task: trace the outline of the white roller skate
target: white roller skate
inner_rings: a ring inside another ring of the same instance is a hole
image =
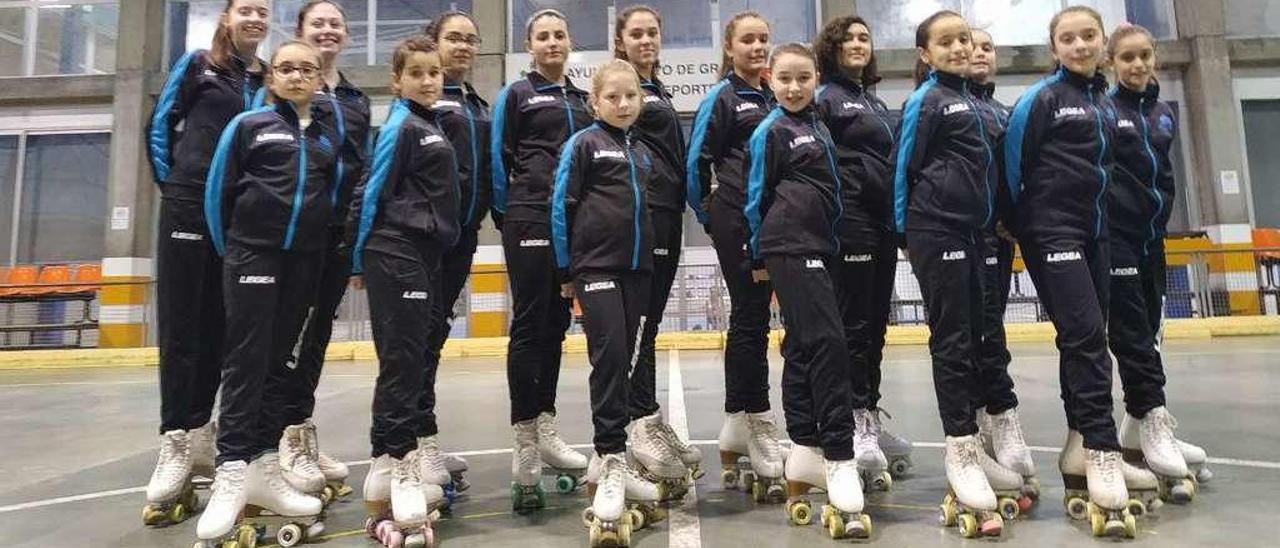
[[[216,463],[216,422],[211,420],[199,428],[187,431],[190,440],[191,468],[192,475],[196,477],[195,484],[199,487],[207,488],[211,486],[215,475]]]
[[[282,474],[277,453],[268,453],[247,465],[242,461],[227,462],[217,468],[211,499],[197,526],[198,540],[194,548],[252,548],[265,537],[268,525],[278,526],[274,539],[281,546],[290,548],[322,533],[325,527],[321,521],[323,506],[318,498],[299,492],[287,483]]]
[[[543,467],[538,448],[538,426],[536,418],[513,424],[513,430],[515,443],[512,458],[512,478],[511,491],[513,512],[522,513],[540,509],[545,506],[545,494],[541,485],[541,477],[543,473]]]
[[[1141,420],[1125,413],[1120,429],[1120,441],[1125,461],[1138,466],[1144,465],[1160,478],[1161,495],[1164,500],[1184,505],[1192,500],[1196,491],[1194,475],[1190,473],[1182,452],[1172,434],[1177,422],[1163,405],[1150,410]]]
[[[658,484],[660,501],[678,500],[683,498],[692,480],[689,470],[663,439],[660,432],[663,421],[657,413],[633,421],[629,427],[630,455],[637,472],[647,480]]]
[[[869,409],[854,409],[853,414],[855,429],[853,439],[854,450],[863,485],[867,490],[888,491],[892,484],[892,477],[888,470],[888,461],[879,445],[879,437],[878,424]]]
[[[561,494],[571,494],[582,484],[581,478],[585,473],[589,460],[586,456],[572,449],[559,435],[555,414],[543,412],[537,417],[537,449],[544,467],[543,474],[555,476],[557,489]]]
[[[666,511],[657,505],[659,498],[659,486],[640,476],[631,466],[620,452],[603,456],[594,453],[585,476],[588,495],[593,503],[581,513],[583,522],[588,528],[591,546],[630,546],[630,533],[666,518]]]
[[[702,454],[700,450],[681,438],[667,422],[660,420],[656,423],[656,436],[667,445],[689,471],[691,478],[695,480],[700,478],[705,474],[701,468]]]
[[[466,480],[465,475],[469,468],[468,462],[463,457],[446,453],[444,456],[444,464],[451,477],[457,491],[460,492],[466,491],[470,486],[469,482]]]
[[[1059,458],[1059,467],[1062,474],[1065,491],[1064,504],[1068,516],[1075,520],[1084,520],[1089,518],[1089,495],[1086,468],[1087,454],[1083,446],[1083,436],[1077,431],[1069,430],[1066,442]],[[1130,514],[1136,518],[1145,515],[1158,508],[1161,503],[1158,493],[1159,479],[1148,470],[1130,465],[1122,461],[1120,465],[1120,471],[1129,495],[1126,505]]]
[[[1195,474],[1196,479],[1199,484],[1208,483],[1214,475],[1207,465],[1207,452],[1202,448],[1193,444],[1180,440],[1176,440],[1182,454],[1190,471]]]
[[[870,516],[862,512],[864,503],[861,484],[855,460],[826,462],[820,448],[795,444],[787,457],[785,468],[787,501],[785,509],[789,524],[803,526],[812,523],[813,509],[809,496],[813,490],[825,490],[828,494],[828,503],[822,506],[821,522],[832,538],[869,538],[872,529]]]
[[[944,461],[948,484],[948,491],[942,502],[939,521],[942,526],[957,526],[963,538],[975,538],[981,536],[1001,536],[1005,522],[997,509],[997,500],[981,464],[982,449],[976,437],[971,435],[958,437],[947,436],[946,441]]]
[[[308,455],[316,464],[325,480],[326,485],[321,496],[323,502],[327,504],[333,500],[348,496],[353,492],[353,488],[344,482],[349,475],[349,467],[319,450],[317,429],[314,422],[309,418],[303,424],[303,435],[306,442]]]
[[[199,510],[199,502],[192,483],[192,468],[189,433],[182,430],[171,430],[160,436],[159,453],[157,463],[146,489],[146,504],[142,511],[143,523],[149,526],[167,526],[183,522]]]
[[[894,434],[885,428],[882,416],[889,419],[893,418],[886,410],[877,407],[871,410],[878,434],[878,442],[881,450],[888,461],[888,468],[891,474],[896,480],[908,475],[913,466],[911,458],[912,444],[907,440]]]
[[[749,488],[753,499],[757,502],[768,502],[779,503],[785,501],[785,485],[783,479],[785,457],[778,441],[777,429],[769,412],[756,413],[737,413],[729,414],[721,431],[719,441],[722,470],[722,480],[726,489]],[[747,458],[749,464],[741,463],[743,457]]]
[[[1026,483],[1023,476],[1017,472],[1003,466],[981,450],[978,455],[980,465],[992,490],[997,498],[997,509],[1006,522],[1016,519],[1030,510],[1034,505],[1038,496],[1038,491],[1033,491]]]
[[[1086,472],[1089,496],[1088,512],[1092,534],[1096,537],[1109,536],[1132,538],[1136,536],[1136,519],[1128,509],[1130,499],[1125,485],[1121,467],[1124,461],[1120,452],[1086,449]]]
[[[365,481],[363,495],[368,515],[365,524],[366,533],[387,548],[411,547],[415,548],[435,546],[435,533],[432,523],[438,514],[433,510],[443,500],[443,491],[436,485],[421,481],[419,457],[415,449],[399,460],[386,454],[375,457]]]
[[[440,449],[437,436],[418,437],[418,457],[420,465],[420,478],[425,484],[438,485],[444,493],[444,504],[446,508],[452,505],[456,496],[456,489],[453,484],[452,477],[446,466],[444,455]]]
[[[1016,407],[994,415],[988,414],[985,409],[978,412],[977,417],[980,430],[979,435],[983,441],[986,452],[1003,468],[1019,474],[1022,479],[1021,493],[1030,499],[1024,502],[1018,496],[1023,513],[1040,498],[1040,481],[1029,449],[1025,442]]]
[[[326,485],[325,478],[314,458],[310,455],[304,424],[286,426],[279,441],[279,462],[285,480],[296,489],[304,493],[320,496]]]

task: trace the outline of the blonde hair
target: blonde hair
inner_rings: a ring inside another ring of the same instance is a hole
[[[604,80],[609,74],[618,73],[623,73],[631,76],[634,80],[636,88],[639,89],[641,85],[640,77],[634,66],[630,62],[620,59],[611,59],[598,67],[594,72],[591,78],[591,96],[594,98],[598,96],[604,84]]]

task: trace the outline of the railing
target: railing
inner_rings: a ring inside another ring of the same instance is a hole
[[[1280,247],[1238,250],[1170,251],[1166,254],[1167,270],[1165,313],[1168,318],[1191,318],[1280,314]],[[40,347],[94,347],[98,342],[100,288],[108,286],[145,286],[149,296],[142,312],[147,331],[147,344],[155,345],[155,305],[154,282],[122,283],[93,283],[88,292],[78,292],[73,299],[23,295],[48,284],[0,285],[0,291],[12,294],[8,297],[0,297],[0,348],[9,349]],[[714,264],[688,264],[680,266],[661,327],[662,331],[721,331],[727,328],[730,299],[718,266]],[[918,285],[907,260],[899,260],[890,312],[890,324],[911,325],[924,324],[925,312]],[[334,326],[332,341],[371,341],[366,292],[350,290],[342,302]],[[1022,323],[1048,320],[1029,276],[1016,261],[1005,318],[1005,323]],[[467,287],[456,305],[451,337],[468,337],[469,291]],[[776,305],[773,311],[773,326],[780,326]],[[70,288],[78,284],[62,282],[57,285]],[[576,321],[571,332],[582,331]]]

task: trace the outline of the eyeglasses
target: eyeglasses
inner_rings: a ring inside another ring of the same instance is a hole
[[[272,67],[273,71],[278,75],[285,78],[298,74],[303,80],[310,80],[315,78],[319,75],[320,69],[314,65],[308,64],[304,64],[299,66],[295,66],[290,64],[277,65]]]
[[[465,44],[477,47],[481,45],[483,40],[480,36],[472,34],[473,35],[464,35],[460,33],[449,33],[444,36],[444,40],[454,44]]]

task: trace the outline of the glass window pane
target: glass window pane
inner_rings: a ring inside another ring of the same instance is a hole
[[[40,6],[37,10],[38,17],[35,74],[66,74],[109,73],[115,70],[115,53],[117,38],[118,8],[115,4],[89,4],[75,5],[57,4]]]
[[[0,136],[0,265],[9,265],[12,233],[14,185],[16,178],[18,137],[13,135]]]
[[[753,10],[759,12],[770,22],[772,34],[770,38],[773,43],[778,44],[794,41],[809,42],[817,35],[816,8],[815,3],[811,1],[779,2],[772,0],[719,0],[720,28],[736,13],[745,10]]]
[[[534,13],[543,9],[556,9],[564,13],[567,18],[574,49],[580,51],[600,51],[608,49],[610,42],[608,35],[608,3],[600,0],[512,0],[512,39],[510,43],[512,52],[526,52],[524,45],[527,19]]]
[[[1129,20],[1150,30],[1155,37],[1163,39],[1176,37],[1176,25],[1173,19],[1174,15],[1172,7],[1172,0],[1125,0],[1127,16]]]
[[[421,34],[425,24],[383,24],[379,23],[377,27],[376,64],[389,64],[397,44],[404,39]]]
[[[1048,25],[1054,14],[1060,10],[1065,3],[1052,1],[1000,0],[891,0],[859,3],[858,10],[872,25],[878,48],[914,48],[914,33],[919,23],[939,10],[951,10],[963,14],[974,27],[987,30],[999,45],[1039,45],[1048,43]],[[1170,19],[1169,0],[1073,0],[1068,4],[1089,6],[1098,10],[1103,16],[1105,28],[1108,32],[1121,22],[1128,20],[1147,26],[1158,37],[1172,36],[1173,24]]]
[[[23,47],[25,32],[26,8],[0,8],[0,76],[21,76],[24,70]]]
[[[1280,228],[1280,208],[1274,206],[1280,203],[1280,173],[1280,100],[1250,100],[1242,102],[1243,117],[1249,170],[1249,184],[1253,200],[1256,226],[1260,228]]]
[[[425,22],[443,11],[453,10],[472,11],[472,0],[377,0],[377,17],[379,21],[420,21]]]
[[[711,47],[712,30],[710,21],[711,17],[710,2],[702,0],[620,0],[616,3],[618,14],[628,6],[639,4],[647,5],[657,10],[662,18],[663,47],[672,48]]]
[[[1232,0],[1226,3],[1226,25],[1228,34],[1234,36],[1252,37],[1273,36],[1280,35],[1280,4],[1272,0]]]
[[[86,134],[33,135],[28,136],[22,190],[17,259],[18,263],[36,263],[102,260],[104,248],[103,233],[106,223],[110,133],[91,133]]]

